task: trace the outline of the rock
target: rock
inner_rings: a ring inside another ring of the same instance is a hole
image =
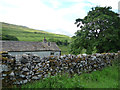
[[[20,77],[25,78],[23,77],[27,77],[24,75],[20,75]]]
[[[27,54],[23,54],[23,56],[18,60],[20,60],[22,64],[24,64],[28,62],[28,55]]]
[[[6,65],[2,65],[2,70],[0,71],[9,71],[8,66]]]
[[[20,82],[18,81],[14,82],[13,83],[13,84],[17,84],[20,85]]]
[[[49,64],[47,64],[47,67],[49,67]]]
[[[68,67],[64,67],[64,69],[68,69]]]
[[[90,60],[95,60],[96,58],[96,56],[90,56],[93,58]]]
[[[45,78],[48,77],[48,74],[45,74],[44,76]]]
[[[8,75],[13,76],[15,75],[14,72],[12,72]]]
[[[27,65],[25,66],[31,66],[30,62],[29,62],[25,64]]]
[[[30,70],[26,67],[22,68],[22,71],[28,71]]]
[[[22,84],[23,83],[24,84],[28,82],[28,80],[23,80]]]
[[[34,69],[34,66],[32,64],[31,69]]]
[[[0,80],[3,80],[4,78],[5,77],[0,77]]]
[[[26,71],[21,74],[28,76],[30,74],[29,70],[27,73]]]
[[[9,60],[15,60],[11,58],[12,59],[6,60],[9,58],[4,58],[3,62],[4,61],[5,63],[1,65],[2,69],[3,67],[5,71],[1,71],[4,78],[3,79],[6,83],[9,82],[19,84],[23,84],[28,82],[32,80],[37,80],[41,78],[45,78],[49,76],[47,75],[50,74],[54,76],[58,74],[58,73],[62,73],[61,74],[65,72],[72,74],[70,75],[76,74],[74,73],[80,74],[84,72],[90,72],[102,69],[102,68],[111,64],[113,59],[118,56],[118,54],[112,53],[106,53],[102,54],[94,54],[92,55],[82,54],[75,56],[77,55],[65,55],[56,57],[54,56],[47,57],[41,58],[37,56],[33,55],[23,55],[23,58],[27,60],[27,61],[21,64],[21,62],[19,61],[16,62],[15,65]],[[13,67],[14,65],[14,69]],[[7,71],[6,69],[7,67]],[[5,81],[4,79],[5,77]]]
[[[2,74],[3,77],[7,76],[7,74]]]
[[[30,70],[29,73],[30,74],[32,74],[34,72]]]
[[[33,76],[32,75],[28,75],[24,78],[29,79]]]
[[[87,54],[82,54],[83,56],[87,56]]]
[[[34,72],[31,74],[34,75]]]
[[[95,65],[94,63],[94,67],[97,67],[96,63]]]
[[[42,78],[42,75],[38,75],[38,78]]]
[[[37,76],[33,76],[32,79],[36,79],[34,80],[41,79]]]
[[[19,68],[15,67],[14,66],[14,70],[17,70]]]

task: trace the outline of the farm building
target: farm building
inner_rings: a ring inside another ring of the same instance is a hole
[[[47,42],[46,38],[45,40],[44,38],[43,42],[35,42],[21,41],[0,41],[1,44],[0,45],[2,45],[1,48],[2,46],[2,51],[7,51],[9,55],[10,54],[14,56],[18,57],[24,54],[35,54],[41,57],[42,58],[45,56],[55,55],[53,56],[61,55],[61,51],[58,47],[55,42]]]

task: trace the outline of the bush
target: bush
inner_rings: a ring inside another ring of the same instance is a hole
[[[6,40],[15,41],[19,41],[17,37],[11,35],[7,35],[3,34],[2,36],[2,40]]]

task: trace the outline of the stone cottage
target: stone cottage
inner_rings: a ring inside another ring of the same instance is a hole
[[[43,42],[35,42],[21,41],[0,41],[0,47],[2,47],[2,50],[0,50],[1,51],[7,51],[9,55],[10,54],[14,56],[18,57],[24,54],[35,54],[41,57],[42,58],[46,56],[55,55],[53,56],[61,55],[61,51],[58,47],[55,42],[46,42],[48,41],[44,38]]]

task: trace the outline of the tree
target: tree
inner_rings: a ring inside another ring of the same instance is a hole
[[[80,30],[77,30],[77,32],[75,32],[75,36],[72,37],[73,41],[72,40],[71,48],[70,52],[74,54],[78,54],[82,52],[83,49],[86,49],[86,53],[92,54],[91,53],[94,51],[98,53],[109,52],[115,52],[119,50],[120,50],[120,17],[118,17],[118,14],[110,10],[113,8],[109,7],[97,7],[99,6],[92,8],[92,11],[89,11],[87,15],[83,19],[77,18],[75,24],[77,24],[77,27],[80,27]]]

